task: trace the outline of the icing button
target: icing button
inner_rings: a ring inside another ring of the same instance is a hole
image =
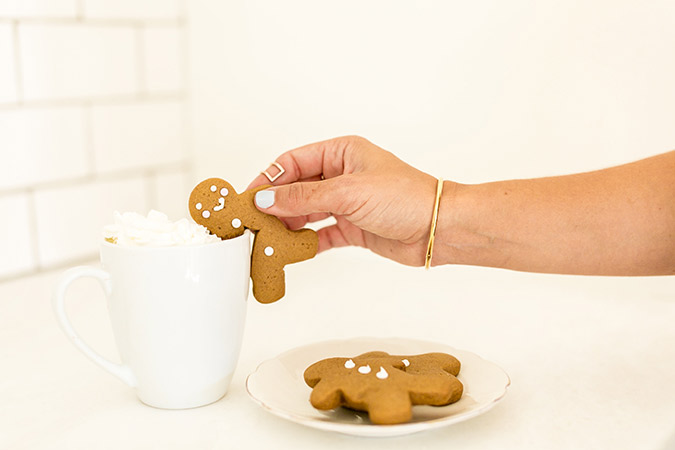
[[[264,252],[266,256],[272,256],[274,253],[274,249],[270,246],[266,247],[265,246]]]
[[[371,372],[371,369],[369,365],[365,365],[367,366],[362,366],[358,368],[358,372],[362,374],[367,374]]]

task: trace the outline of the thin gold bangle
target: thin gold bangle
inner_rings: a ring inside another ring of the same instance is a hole
[[[435,235],[437,224],[440,201],[442,193],[443,187],[443,179],[439,178],[437,184],[435,203],[432,218],[429,238],[426,255],[425,262],[425,269],[429,269],[431,265]]]

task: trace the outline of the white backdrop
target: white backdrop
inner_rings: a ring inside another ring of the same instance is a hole
[[[228,179],[240,190],[281,151],[314,141],[345,134],[360,134],[433,175],[468,183],[520,177],[532,177],[595,169],[670,150],[675,146],[675,51],[675,2],[603,1],[422,1],[350,0],[338,2],[256,0],[220,2],[199,0],[189,2],[192,134],[199,177],[215,175]]]

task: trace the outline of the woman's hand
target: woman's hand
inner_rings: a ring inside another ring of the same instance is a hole
[[[436,184],[435,178],[410,166],[383,149],[360,137],[348,136],[312,144],[286,152],[275,160],[287,171],[274,181],[275,186],[256,194],[256,205],[262,211],[280,217],[290,229],[299,229],[309,222],[315,222],[333,215],[337,222],[318,231],[320,252],[335,247],[354,245],[365,247],[378,254],[407,265],[419,266],[424,264],[427,243],[435,198]],[[270,183],[262,173],[252,181],[248,189]]]
[[[675,275],[675,151],[634,162],[593,172],[534,179],[511,180],[470,185],[445,181],[440,203],[433,264],[464,264],[507,268],[524,271],[592,275]],[[436,179],[406,164],[390,153],[359,137],[344,137],[305,146],[283,154],[277,160],[286,170],[273,188],[256,193],[256,202],[261,210],[282,218],[291,229],[333,215],[338,223],[319,230],[319,250],[348,245],[359,245],[398,262],[416,266],[423,265],[435,199]],[[249,187],[265,185],[268,180],[261,174]]]

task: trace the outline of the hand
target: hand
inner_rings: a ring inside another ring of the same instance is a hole
[[[289,228],[296,229],[331,216],[335,217],[336,224],[318,230],[319,252],[335,247],[356,245],[367,248],[378,254],[407,265],[419,266],[424,264],[436,188],[435,178],[410,166],[364,138],[349,136],[307,145],[284,153],[275,160],[287,171],[274,182],[275,186],[256,193],[256,205],[260,210],[281,218]],[[262,173],[252,181],[248,189],[270,183]]]

